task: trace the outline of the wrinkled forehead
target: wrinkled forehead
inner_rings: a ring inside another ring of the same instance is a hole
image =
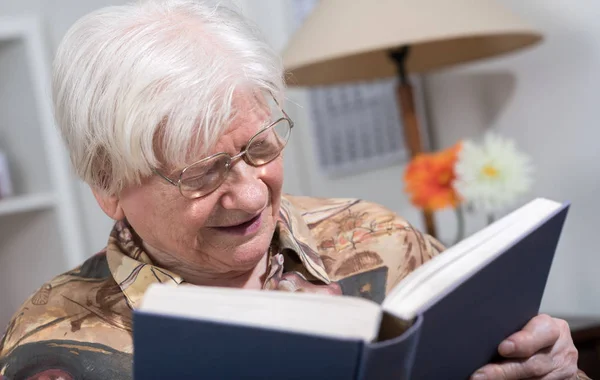
[[[233,140],[233,143],[237,145],[241,142],[247,142],[252,136],[271,123],[277,116],[278,106],[273,97],[268,94],[259,92],[249,94],[245,93],[237,94],[232,98],[231,105],[231,112],[229,118],[227,119],[217,135],[215,141],[209,145],[205,145],[206,149],[201,149],[211,152],[224,142],[223,140]]]
[[[231,114],[228,121],[228,125],[224,130],[225,133],[230,128],[239,123],[261,121],[268,121],[275,110],[275,105],[272,97],[262,92],[253,92],[251,93],[244,93],[234,94],[231,103]]]

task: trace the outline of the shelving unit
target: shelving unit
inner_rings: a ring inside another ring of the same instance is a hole
[[[48,209],[55,207],[56,204],[54,195],[51,193],[38,193],[38,194],[14,196],[6,199],[0,199],[0,217],[6,216],[11,214],[15,214]]]
[[[35,17],[0,18],[0,149],[7,154],[15,196],[0,199],[0,331],[23,301],[37,288],[56,275],[81,263],[85,257],[84,245],[77,200],[73,187],[74,183],[66,153],[54,122],[51,105],[48,51],[43,42],[39,20]]]

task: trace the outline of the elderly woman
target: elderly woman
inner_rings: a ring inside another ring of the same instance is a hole
[[[282,107],[283,74],[279,59],[244,18],[230,9],[187,0],[163,0],[103,9],[82,18],[69,30],[58,49],[53,72],[53,96],[57,119],[77,174],[90,186],[102,210],[116,221],[105,249],[74,269],[52,279],[31,296],[13,318],[0,345],[0,374],[10,379],[131,379],[132,362],[131,310],[137,308],[146,288],[155,282],[356,295],[380,301],[391,288],[410,271],[442,250],[437,242],[413,229],[406,221],[376,205],[357,200],[301,198],[282,195],[283,170],[282,153],[294,125]],[[479,379],[577,379],[577,355],[566,322],[540,315],[498,347],[506,361],[484,367],[473,376]],[[342,232],[346,236],[363,236],[352,241],[339,238]]]

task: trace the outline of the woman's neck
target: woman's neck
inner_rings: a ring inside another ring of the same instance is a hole
[[[182,276],[186,282],[196,285],[226,287],[250,289],[261,289],[265,281],[267,274],[269,256],[267,251],[260,261],[254,267],[249,270],[243,271],[232,271],[224,273],[200,273],[196,271],[193,273],[183,274]]]
[[[186,283],[204,286],[211,286],[241,288],[250,289],[261,289],[267,276],[269,257],[269,251],[265,252],[260,261],[253,267],[248,269],[224,271],[208,271],[204,268],[199,267],[193,263],[182,262],[178,260],[174,260],[172,256],[157,252],[151,247],[144,244],[145,250],[150,257],[153,263],[182,277]]]

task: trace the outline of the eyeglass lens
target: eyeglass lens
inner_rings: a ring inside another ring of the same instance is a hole
[[[231,156],[227,154],[222,153],[200,161],[186,168],[182,174],[180,180],[180,187],[182,195],[191,198],[196,198],[207,194],[213,191],[223,183],[229,171]],[[280,119],[272,126],[258,133],[250,140],[246,148],[246,153],[244,159],[250,164],[254,166],[260,166],[272,161],[279,155],[285,146],[290,136],[291,128],[288,119]]]

